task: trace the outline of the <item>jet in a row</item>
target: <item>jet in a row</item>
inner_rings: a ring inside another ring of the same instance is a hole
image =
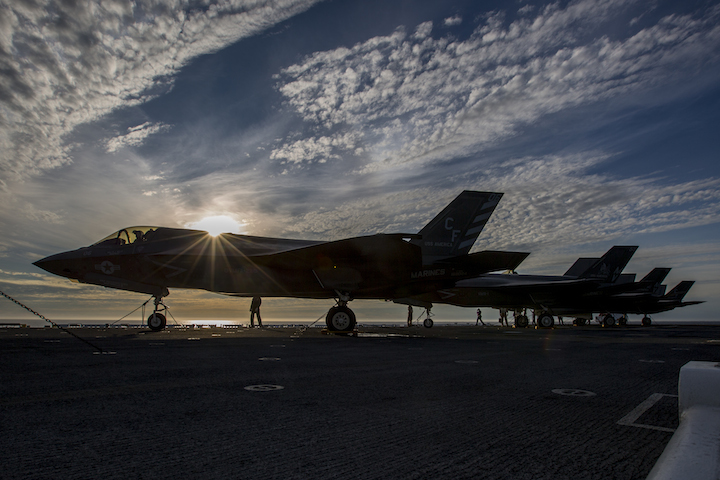
[[[492,307],[516,312],[515,323],[517,327],[527,327],[530,321],[524,311],[529,308],[538,314],[536,321],[538,326],[548,328],[554,326],[555,316],[576,316],[575,324],[582,325],[596,312],[602,313],[603,325],[625,324],[629,313],[645,315],[642,320],[643,325],[649,325],[651,321],[649,315],[703,302],[686,302],[682,301],[694,282],[682,282],[666,294],[666,286],[661,284],[669,272],[670,268],[656,268],[641,280],[635,283],[635,274],[622,274],[623,270],[638,247],[634,246],[615,246],[600,258],[580,258],[562,276],[521,275],[514,273],[499,274],[487,273],[474,278],[460,280],[451,288],[442,289],[407,298],[395,299],[397,303],[420,306],[429,309],[434,304],[447,304],[465,307]]]

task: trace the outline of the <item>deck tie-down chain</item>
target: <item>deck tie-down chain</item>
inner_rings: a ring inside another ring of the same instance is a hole
[[[72,336],[90,346],[97,351],[102,354],[110,353],[105,351],[101,348],[95,345],[89,341],[78,336],[73,333],[67,329],[55,323],[36,311],[15,299],[1,291],[0,290],[0,295],[1,295],[31,313]]]

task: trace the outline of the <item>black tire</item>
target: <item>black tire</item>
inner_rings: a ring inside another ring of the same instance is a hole
[[[611,314],[606,314],[603,318],[603,326],[606,327],[611,327],[615,326],[616,322],[615,317]]]
[[[529,321],[526,315],[520,315],[516,317],[515,322],[515,327],[518,328],[527,328],[529,324]]]
[[[354,330],[356,323],[356,318],[354,313],[350,308],[346,307],[335,306],[329,310],[326,319],[326,324],[329,331],[349,332]]]
[[[641,322],[642,326],[649,326],[652,324],[652,320],[648,316],[644,316]]]
[[[166,318],[162,313],[155,312],[149,316],[147,320],[147,324],[149,328],[153,331],[158,332],[163,330],[166,326]]]
[[[554,317],[551,315],[547,313],[542,313],[537,319],[537,326],[540,328],[553,328],[554,326]]]
[[[434,323],[432,319],[428,318],[426,318],[423,322],[423,326],[426,328],[432,328]]]

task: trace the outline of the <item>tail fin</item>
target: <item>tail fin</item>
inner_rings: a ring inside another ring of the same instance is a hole
[[[621,273],[637,249],[637,246],[614,246],[591,267],[580,275],[581,278],[585,278],[597,280],[603,283],[613,283],[619,278]]]
[[[423,264],[428,265],[443,259],[467,254],[490,217],[502,197],[503,193],[463,191],[419,232],[420,238],[411,240],[411,242],[421,247],[423,260]]]
[[[671,270],[671,268],[655,268],[650,272],[639,282],[644,283],[650,283],[654,285],[659,284],[665,279]]]
[[[678,302],[682,301],[685,296],[693,285],[694,285],[694,281],[682,281],[671,290],[671,291],[664,295],[663,299],[670,300],[678,301]]]
[[[574,264],[565,272],[564,276],[580,277],[591,267],[600,259],[596,258],[578,258]]]

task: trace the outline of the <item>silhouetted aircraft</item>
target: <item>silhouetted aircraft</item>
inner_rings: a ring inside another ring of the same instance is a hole
[[[587,312],[609,312],[602,315],[602,325],[613,325],[616,319],[612,312],[619,313],[618,321],[624,325],[627,321],[627,314],[636,314],[643,315],[641,323],[646,326],[652,323],[650,315],[672,310],[676,308],[705,303],[701,301],[683,301],[685,296],[693,285],[694,281],[682,281],[667,293],[665,293],[666,285],[648,282],[644,279],[636,284],[637,288],[628,288],[623,291],[608,291],[594,298],[587,298],[582,306],[568,307],[559,310],[560,314],[568,314],[581,318],[588,318],[592,315]],[[661,269],[669,271],[671,269]]]
[[[611,312],[623,312],[617,320],[622,324],[627,323],[627,313],[644,314],[643,325],[651,324],[648,315],[703,302],[682,302],[683,298],[694,282],[683,282],[665,296],[665,286],[661,284],[669,272],[670,268],[656,268],[637,283],[634,274],[622,274],[623,270],[638,247],[634,246],[614,246],[601,258],[579,258],[563,276],[548,276],[508,274],[486,274],[473,278],[458,281],[454,287],[425,293],[411,298],[396,299],[397,303],[416,305],[430,308],[434,302],[466,307],[490,307],[516,311],[515,324],[519,327],[526,327],[529,321],[523,310],[530,308],[538,312],[537,326],[548,328],[554,325],[554,316],[576,316],[582,325],[586,319],[592,318],[592,312],[605,312],[602,320],[604,325],[615,325],[616,317]]]
[[[148,320],[148,326],[155,331],[165,328],[166,321],[162,299],[169,294],[169,288],[195,288],[234,296],[253,297],[335,298],[337,303],[326,315],[327,328],[334,331],[351,331],[356,323],[355,315],[347,305],[353,298],[388,299],[417,294],[453,285],[456,280],[488,272],[516,268],[528,253],[484,251],[468,255],[470,249],[502,197],[501,193],[464,191],[417,234],[379,234],[326,242],[223,234],[213,238],[205,231],[157,227],[131,227],[122,229],[90,246],[50,256],[33,263],[49,272],[85,283],[149,294],[155,298],[155,310]]]

